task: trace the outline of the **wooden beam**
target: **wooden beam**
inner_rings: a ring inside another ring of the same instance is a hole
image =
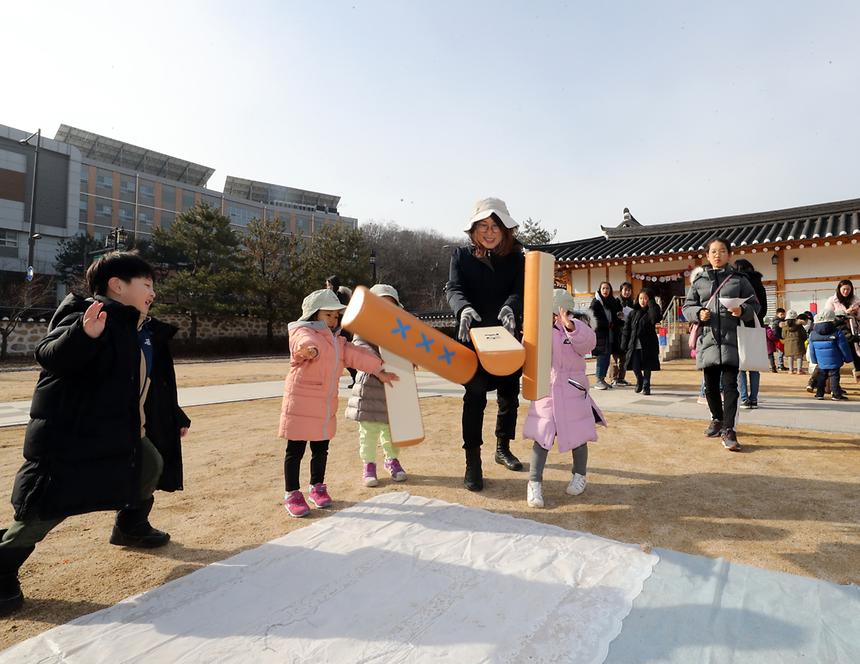
[[[785,299],[784,295],[785,289],[785,262],[784,264],[785,250],[776,252],[778,259],[776,267],[777,276],[776,283],[776,301],[777,307],[785,307]]]
[[[834,286],[834,292],[839,281],[843,279],[856,280],[860,280],[860,275],[856,274],[851,275],[828,276],[820,277],[799,278],[789,279],[784,279],[783,284],[789,285],[811,283],[820,283],[831,282]]]

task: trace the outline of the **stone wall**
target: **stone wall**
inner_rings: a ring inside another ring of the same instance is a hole
[[[198,319],[197,341],[202,342],[229,339],[264,339],[266,335],[266,321],[258,318],[236,316],[238,317],[204,318]],[[10,357],[30,355],[34,352],[36,345],[47,333],[48,319],[21,321],[8,339],[7,353]],[[182,315],[165,314],[158,316],[159,320],[175,325],[180,329],[175,338],[179,340],[188,340],[190,328],[190,319]],[[287,323],[276,323],[274,329],[275,338],[285,339],[287,335]]]

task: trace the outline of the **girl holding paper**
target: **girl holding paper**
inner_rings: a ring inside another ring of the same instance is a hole
[[[739,360],[737,330],[742,320],[752,322],[760,307],[749,280],[730,265],[732,245],[726,238],[716,237],[706,244],[708,267],[691,283],[682,312],[688,321],[696,321],[700,327],[696,348],[696,367],[703,370],[706,386],[706,395],[711,415],[711,422],[704,434],[709,437],[720,437],[725,448],[731,451],[741,450],[735,431],[738,405],[738,382]],[[720,379],[725,390],[720,393]]]

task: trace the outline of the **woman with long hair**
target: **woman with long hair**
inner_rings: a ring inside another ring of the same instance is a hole
[[[762,280],[763,275],[756,270],[750,261],[743,259],[738,259],[733,263],[736,270],[748,279],[752,287],[760,306],[758,313],[759,323],[764,327],[764,319],[767,312],[767,296]],[[760,371],[739,371],[739,387],[741,408],[754,409],[758,407],[758,398],[760,382]],[[747,323],[743,324],[749,327],[754,325]]]
[[[621,353],[621,333],[623,329],[623,315],[620,302],[613,295],[613,289],[608,280],[600,283],[590,307],[596,323],[596,334],[597,342],[593,354],[596,358],[596,376],[595,389],[605,390],[611,387],[605,379],[608,372],[612,355]]]
[[[837,316],[844,316],[847,323],[846,336],[850,336],[849,341],[852,352],[853,368],[853,375],[856,383],[860,383],[860,299],[855,292],[852,281],[848,279],[842,279],[837,285],[835,294],[826,301],[824,308],[833,310]]]

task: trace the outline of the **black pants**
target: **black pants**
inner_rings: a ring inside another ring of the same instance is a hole
[[[477,448],[482,445],[483,416],[487,401],[487,392],[496,389],[497,393],[498,410],[495,433],[497,438],[511,440],[516,437],[516,432],[520,371],[508,376],[491,376],[480,365],[476,374],[465,386],[466,391],[463,400],[462,424],[463,440],[463,449]]]
[[[825,386],[829,377],[830,380],[830,393],[834,396],[840,396],[842,392],[840,384],[840,369],[822,369],[817,366],[816,389],[816,396],[823,396],[825,391]]]
[[[738,368],[724,365],[707,367],[703,370],[705,383],[706,396],[712,419],[721,421],[724,429],[730,428],[734,429],[736,424],[739,394],[738,387]],[[720,390],[721,378],[723,389],[722,396]]]
[[[634,349],[631,360],[631,367],[637,380],[637,385],[641,384],[641,385],[650,387],[652,369],[648,369],[642,368],[642,349]]]
[[[285,488],[288,492],[298,490],[300,486],[299,478],[300,466],[308,441],[298,440],[288,440],[284,462]],[[310,484],[324,483],[329,443],[329,439],[319,441],[310,441],[311,452],[310,473]]]

